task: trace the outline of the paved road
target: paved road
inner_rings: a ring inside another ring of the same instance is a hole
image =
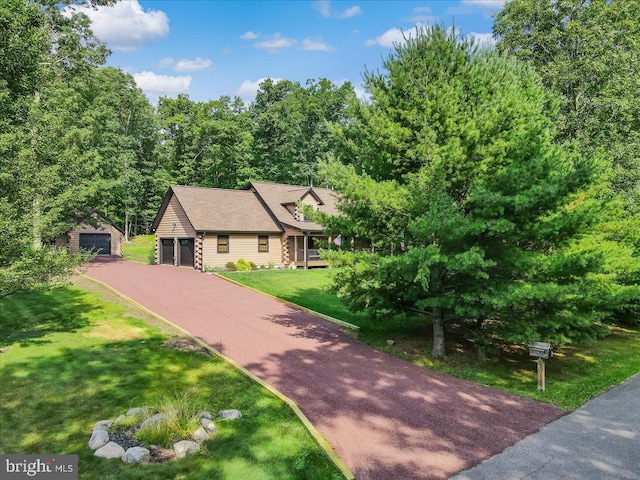
[[[99,259],[88,267],[87,274],[110,285],[153,311],[179,325],[236,361],[295,401],[342,458],[358,480],[390,480],[445,479],[502,451],[563,414],[557,408],[422,368],[375,350],[351,337],[334,324],[213,276],[200,273],[192,269],[146,265],[114,259]]]
[[[514,446],[477,466],[456,476],[455,480],[601,480],[636,480],[640,478],[640,373],[590,401],[574,412],[546,426],[539,432],[526,438]]]

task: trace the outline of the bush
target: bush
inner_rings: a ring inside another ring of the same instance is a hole
[[[250,264],[251,270],[258,270],[258,268],[256,264],[254,262],[250,261],[249,264]]]
[[[237,261],[236,266],[236,270],[241,271],[248,271],[252,270],[252,266],[251,263],[246,260],[242,258],[241,258]]]
[[[234,262],[230,261],[226,263],[226,269],[229,271],[234,271],[238,270]]]

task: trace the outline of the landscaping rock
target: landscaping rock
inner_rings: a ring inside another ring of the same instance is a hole
[[[109,441],[109,435],[108,431],[100,429],[96,429],[98,430],[94,430],[88,443],[89,449],[96,450],[106,445]]]
[[[152,425],[156,424],[160,422],[164,419],[166,418],[166,414],[162,413],[158,413],[142,422],[140,426],[140,429],[144,429]]]
[[[152,457],[155,462],[164,462],[175,458],[176,454],[174,450],[170,449],[166,449],[160,446],[154,445],[149,446]]]
[[[114,422],[111,420],[104,420],[97,422],[94,426],[94,432],[98,430],[101,430],[108,431],[111,426]]]
[[[386,341],[387,345],[392,346],[395,344],[395,340],[391,339],[390,339]]]
[[[203,427],[199,427],[196,431],[192,433],[192,437],[196,442],[201,443],[209,439],[210,436],[208,432]]]
[[[185,440],[177,442],[174,446],[174,449],[176,454],[176,458],[183,458],[189,455],[196,453],[200,449],[200,445],[196,442],[192,441]]]
[[[209,419],[205,418],[201,418],[201,424],[208,433],[216,433],[217,429],[213,421]]]
[[[117,424],[118,423],[127,418],[126,417],[125,415],[121,415],[113,422]]]
[[[212,414],[208,411],[203,411],[202,413],[201,411],[200,417],[206,419],[212,420],[213,418]]]
[[[127,463],[141,463],[145,464],[150,462],[151,459],[150,450],[142,447],[136,446],[137,447],[132,447],[127,450],[122,457],[122,460]]]
[[[238,410],[232,409],[230,410],[224,410],[220,411],[218,415],[223,419],[230,420],[238,419],[242,417],[242,413]]]
[[[145,413],[147,410],[146,408],[136,407],[128,410],[126,414],[128,416],[136,415]]]
[[[109,442],[104,446],[95,451],[94,456],[110,459],[116,458],[120,458],[124,455],[125,451],[121,446],[113,442]]]

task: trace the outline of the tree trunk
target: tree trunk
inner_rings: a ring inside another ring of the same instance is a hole
[[[441,358],[445,357],[445,338],[444,321],[443,312],[441,307],[434,307],[432,315],[433,333],[433,343],[432,354],[434,357]]]
[[[36,195],[33,199],[32,203],[33,207],[32,228],[32,245],[35,250],[39,249],[42,245],[41,220],[41,201],[40,197]]]
[[[129,242],[129,215],[127,210],[125,210],[125,214],[124,227],[125,231],[124,232],[124,242],[127,243]]]

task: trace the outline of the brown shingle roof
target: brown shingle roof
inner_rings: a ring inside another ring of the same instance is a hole
[[[171,189],[184,210],[195,231],[278,233],[283,231],[264,208],[254,193],[246,190],[233,190],[172,185]]]
[[[311,191],[320,199],[322,203],[319,207],[319,210],[330,215],[338,215],[338,211],[336,207],[336,193],[328,188],[305,187],[290,185],[256,182],[252,182],[246,188],[250,189],[251,185],[280,222],[287,225],[307,231],[322,231],[324,227],[313,222],[295,220],[291,213],[284,205],[294,203],[302,199],[305,195]]]

